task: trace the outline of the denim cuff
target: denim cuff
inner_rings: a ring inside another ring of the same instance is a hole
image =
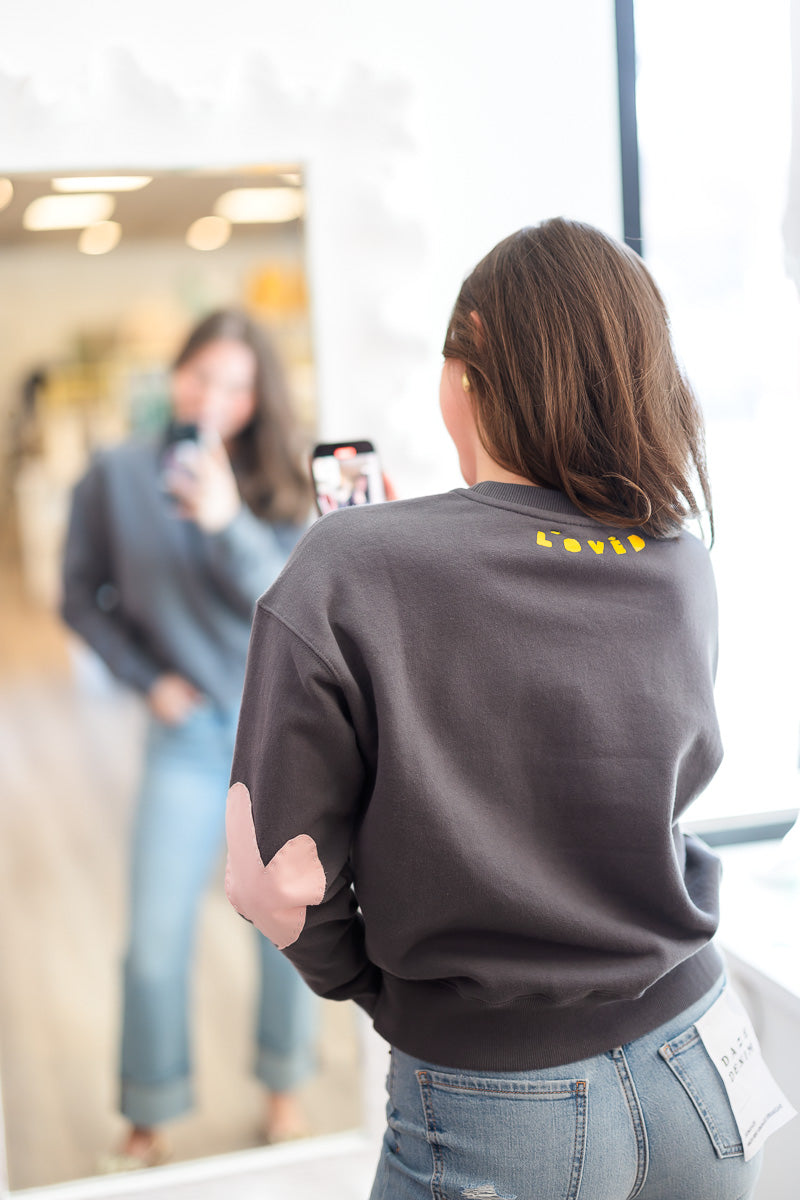
[[[256,1076],[262,1084],[272,1092],[283,1092],[290,1091],[306,1081],[315,1072],[317,1064],[313,1052],[306,1048],[287,1054],[280,1054],[262,1045],[258,1047],[254,1070]]]
[[[191,1109],[193,1105],[193,1093],[191,1083],[188,1076],[160,1084],[144,1084],[123,1080],[121,1087],[120,1111],[133,1124],[144,1127],[154,1126],[177,1117]]]

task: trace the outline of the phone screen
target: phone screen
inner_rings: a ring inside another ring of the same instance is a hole
[[[316,447],[312,459],[312,472],[318,509],[323,515],[334,510],[385,501],[386,497],[380,460],[371,442],[359,441],[346,443],[321,444]]]

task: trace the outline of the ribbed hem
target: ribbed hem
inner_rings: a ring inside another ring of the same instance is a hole
[[[151,1127],[180,1116],[191,1109],[193,1105],[193,1093],[191,1083],[188,1076],[160,1084],[149,1085],[123,1080],[121,1088],[120,1111],[132,1124],[143,1127]]]
[[[446,984],[403,980],[385,973],[374,1023],[377,1031],[392,1045],[410,1056],[447,1067],[481,1070],[528,1070],[553,1067],[597,1055],[642,1037],[701,998],[724,972],[722,958],[711,943],[652,985],[639,999],[554,1007],[545,1005],[540,997],[525,998],[499,1007],[466,998]]]

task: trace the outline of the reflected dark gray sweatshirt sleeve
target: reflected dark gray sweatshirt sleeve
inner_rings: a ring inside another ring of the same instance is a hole
[[[116,677],[133,687],[146,693],[164,669],[151,658],[139,643],[135,632],[114,609],[113,601],[115,582],[106,523],[106,500],[100,466],[96,462],[74,489],[63,563],[63,591],[61,614],[66,623],[86,641],[103,660]]]
[[[276,579],[286,562],[287,557],[303,531],[299,526],[271,525],[257,518],[244,503],[233,521],[224,529],[217,533],[204,535],[203,542],[206,566],[216,586],[231,606],[249,618],[258,599]]]

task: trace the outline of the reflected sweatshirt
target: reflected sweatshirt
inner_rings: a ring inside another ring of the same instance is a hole
[[[193,522],[179,518],[161,486],[160,440],[131,440],[98,454],[74,491],[64,558],[62,616],[91,646],[120,680],[145,693],[163,672],[178,672],[225,711],[235,708],[240,698],[253,610],[258,597],[277,576],[302,531],[296,526],[272,525],[260,520],[244,504],[232,522],[220,533],[206,534]]]
[[[228,807],[228,894],[235,906],[279,945],[318,994],[361,1003],[385,1039],[414,1057],[459,1068],[524,1070],[561,1064],[608,1050],[644,1034],[700,997],[721,974],[721,962],[711,940],[717,925],[718,861],[701,842],[682,833],[677,820],[718,769],[721,750],[712,692],[717,649],[715,588],[706,548],[687,531],[667,540],[607,527],[586,517],[558,491],[484,482],[447,494],[333,513],[313,525],[256,609]]]

